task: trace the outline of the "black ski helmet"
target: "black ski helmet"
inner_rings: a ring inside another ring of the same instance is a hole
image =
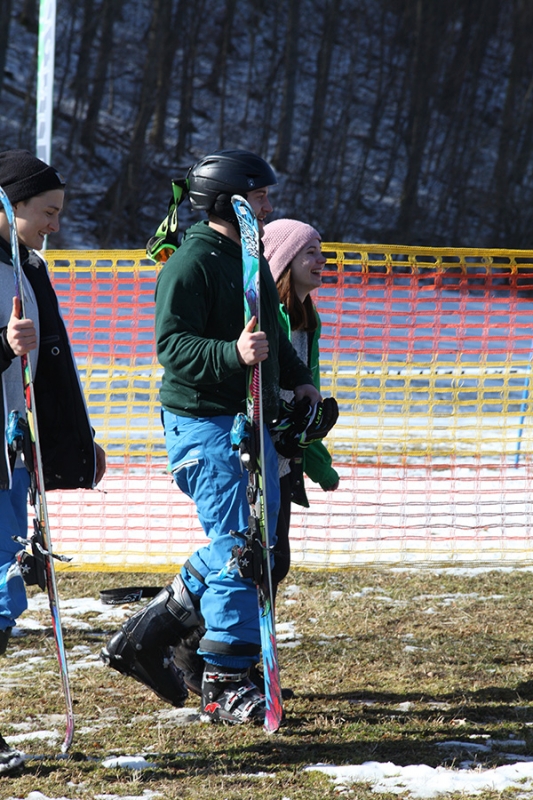
[[[264,159],[248,151],[236,149],[217,151],[203,158],[191,167],[187,176],[189,187],[189,196],[193,209],[206,211],[235,224],[237,220],[231,202],[231,195],[236,194],[246,196],[249,191],[277,184],[275,173]]]

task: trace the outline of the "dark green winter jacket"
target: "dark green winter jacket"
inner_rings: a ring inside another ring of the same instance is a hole
[[[245,411],[246,383],[246,369],[238,362],[236,344],[244,326],[244,309],[241,247],[213,229],[205,221],[196,224],[187,231],[179,248],[164,265],[157,279],[155,320],[157,356],[164,369],[160,394],[162,405],[174,414],[191,417],[230,415]],[[279,406],[279,388],[292,389],[299,385],[313,383],[311,371],[299,358],[278,322],[278,293],[266,260],[261,257],[261,328],[266,332],[269,345],[269,356],[262,364],[264,421],[269,423],[277,417]]]

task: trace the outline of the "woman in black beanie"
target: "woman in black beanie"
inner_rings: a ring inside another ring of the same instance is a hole
[[[25,150],[0,151],[0,183],[13,207],[17,226],[24,287],[25,307],[22,320],[20,301],[15,295],[14,273],[9,223],[0,204],[0,424],[4,439],[0,454],[0,656],[5,652],[11,630],[17,618],[27,607],[25,587],[15,556],[20,546],[13,541],[12,536],[28,537],[27,501],[29,474],[19,453],[9,451],[6,439],[6,415],[15,410],[25,419],[26,414],[20,356],[27,354],[33,368],[36,409],[38,413],[45,489],[94,488],[105,472],[105,453],[95,442],[68,337],[44,260],[36,251],[41,250],[46,236],[59,231],[59,216],[63,206],[65,181],[57,171]],[[0,737],[0,776],[20,768],[23,758]]]

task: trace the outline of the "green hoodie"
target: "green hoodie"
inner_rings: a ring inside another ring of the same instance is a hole
[[[339,481],[339,475],[332,466],[332,457],[322,441],[317,441],[305,448],[303,456],[303,469],[310,479],[319,484],[323,490],[328,490]],[[321,331],[321,320],[315,308],[317,320],[317,328],[309,337],[309,365],[313,378],[313,384],[320,390],[319,340]],[[282,328],[290,339],[291,329],[289,315],[284,305],[279,305],[279,321]]]
[[[157,356],[164,370],[160,394],[161,402],[166,409],[178,415],[192,417],[232,415],[245,410],[246,386],[246,371],[237,358],[236,343],[244,327],[242,257],[240,245],[214,230],[204,221],[194,225],[187,231],[179,248],[164,265],[157,279],[155,318]],[[278,293],[266,261],[262,256],[260,265],[261,283],[261,328],[266,332],[269,345],[269,356],[262,364],[264,422],[272,422],[277,416],[279,408],[279,387],[293,389],[298,385],[312,383],[312,374],[299,358],[278,321]]]

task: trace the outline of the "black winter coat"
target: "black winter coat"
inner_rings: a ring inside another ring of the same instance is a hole
[[[93,488],[95,479],[96,459],[93,435],[77,370],[65,326],[60,313],[57,298],[51,283],[45,263],[38,254],[20,246],[22,268],[34,291],[39,311],[40,339],[37,370],[34,379],[35,403],[40,439],[45,486],[46,490],[59,489]],[[5,327],[0,329],[0,387],[3,391],[0,406],[0,429],[5,432],[6,422],[5,416],[10,410],[5,408],[2,374],[12,362],[14,355],[8,344]],[[10,484],[10,471],[4,432],[4,445],[0,454],[0,489],[8,489]],[[0,236],[0,261],[11,265],[11,250],[9,244]]]

